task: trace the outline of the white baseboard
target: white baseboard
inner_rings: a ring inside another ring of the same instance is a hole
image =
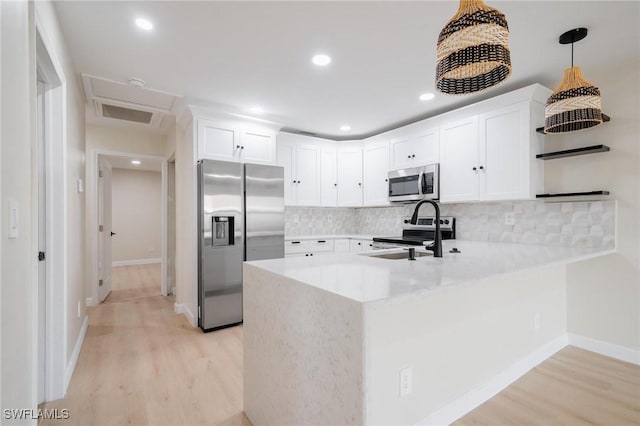
[[[131,260],[117,261],[113,261],[112,263],[112,267],[137,265],[148,264],[162,263],[160,258],[152,258],[150,259],[137,259]]]
[[[83,343],[88,327],[88,316],[85,316],[77,339],[74,348],[71,358],[66,368],[64,378],[64,393],[65,395],[77,363],[79,356]]]
[[[491,398],[507,387],[529,371],[567,345],[568,341],[567,335],[563,334],[539,348],[529,355],[523,358],[510,367],[500,373],[478,387],[472,390],[421,420],[415,425],[449,425]]]
[[[181,314],[185,315],[185,316],[189,322],[193,327],[197,327],[197,323],[193,314],[190,310],[186,305],[182,304],[175,303],[174,306],[174,310],[177,314]]]
[[[575,334],[568,333],[568,344],[583,349],[633,364],[640,365],[640,351],[619,345],[606,342],[590,338]]]

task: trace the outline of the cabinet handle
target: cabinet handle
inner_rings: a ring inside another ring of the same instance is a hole
[[[308,254],[311,256],[313,256],[313,253]]]
[[[304,255],[308,257],[309,255],[310,254],[306,254]]]
[[[358,242],[359,247],[361,244],[361,242]]]
[[[360,182],[357,184],[360,186],[362,186],[362,183]]]
[[[478,169],[475,167],[474,166],[472,170],[475,171]]]
[[[296,182],[296,180],[294,180],[291,182],[295,184]]]
[[[291,241],[291,244],[299,244],[302,242],[298,241]]]
[[[334,186],[337,187],[337,183],[334,183]]]
[[[243,149],[246,147],[242,146],[239,148],[243,150]]]
[[[240,149],[240,145],[236,145],[236,149]]]
[[[387,182],[388,182],[388,179],[386,177],[384,181]]]
[[[484,170],[484,167],[482,166],[479,167],[480,170]]]
[[[317,240],[318,243],[325,243],[328,241],[324,240]]]
[[[415,158],[415,154],[414,153],[411,157],[411,158]]]
[[[411,157],[411,155],[408,155],[408,159],[412,158]]]
[[[299,184],[302,182],[299,180],[296,182]]]

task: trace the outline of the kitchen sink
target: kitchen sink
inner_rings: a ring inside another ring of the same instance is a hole
[[[404,259],[407,260],[409,256],[408,251],[404,251],[400,252],[396,252],[375,254],[367,254],[367,256],[372,257],[383,259],[398,260]],[[432,256],[431,252],[418,252],[415,253],[415,258],[427,256]]]

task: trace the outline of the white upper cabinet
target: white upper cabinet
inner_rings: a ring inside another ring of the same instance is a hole
[[[530,164],[535,155],[531,149],[530,136],[533,126],[530,119],[530,102],[524,102],[480,115],[479,120],[480,133],[479,144],[479,200],[488,200],[526,199],[536,195],[531,193],[531,171]]]
[[[394,170],[413,167],[416,167],[439,162],[439,128],[433,127],[422,128],[414,126],[406,135],[392,139],[390,144],[391,158],[391,169]]]
[[[338,192],[338,206],[346,207],[351,206],[363,206],[363,153],[361,144],[349,142],[341,142],[342,145],[338,147],[338,162],[337,166],[338,174]]]
[[[321,178],[320,173],[321,149],[319,146],[303,144],[296,145],[295,155],[296,184],[295,193],[296,205],[301,206],[320,206],[320,186]]]
[[[385,140],[378,140],[376,141],[365,141],[363,149],[363,204],[366,206],[373,206],[388,205],[388,182],[389,160],[389,142]]]
[[[209,159],[240,162],[240,150],[238,130],[232,123],[227,123],[223,121],[211,121],[201,119],[197,121],[198,155],[198,159]]]
[[[271,165],[276,165],[276,134],[273,129],[260,127],[250,123],[245,123],[222,119],[218,120],[212,120],[197,118],[197,158]]]
[[[535,131],[535,125],[533,121],[542,122],[544,118],[544,103],[525,101],[491,110],[470,118],[441,126],[441,159],[440,176],[441,202],[517,200],[535,198],[536,192],[542,189],[544,168],[542,164],[536,162],[535,154],[543,148],[540,136]]]
[[[337,206],[337,187],[338,183],[337,166],[337,149],[335,145],[331,143],[327,143],[322,146],[321,151],[321,205],[327,207],[333,207]]]
[[[241,161],[248,163],[272,165],[276,165],[276,137],[274,131],[267,129],[242,129],[240,132],[240,142],[239,140]]]
[[[285,205],[294,206],[320,206],[320,188],[321,178],[320,173],[321,149],[319,145],[304,143],[299,142],[305,140],[304,136],[292,135],[288,134],[283,136],[282,132],[277,147],[277,165],[284,167],[285,191]]]
[[[466,119],[441,126],[440,132],[440,201],[447,202],[475,200],[478,196],[478,116],[473,116]]]

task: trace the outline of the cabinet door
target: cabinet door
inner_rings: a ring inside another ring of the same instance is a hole
[[[295,162],[295,148],[293,144],[280,142],[277,145],[277,165],[284,167],[284,203],[288,206],[295,206],[295,193],[296,183],[294,166]]]
[[[420,166],[429,164],[440,163],[439,148],[439,128],[429,128],[416,134],[415,136],[411,137],[411,145],[413,148],[415,158],[412,157],[412,163],[415,166]]]
[[[337,206],[337,151],[335,147],[323,146],[321,150],[321,205],[327,207],[333,207]]]
[[[441,126],[440,139],[440,198],[442,202],[453,201],[469,201],[478,200],[478,117],[474,116],[465,120]]]
[[[198,120],[198,159],[209,159],[239,162],[240,160],[239,138],[237,129],[233,126],[206,120]]]
[[[389,159],[389,145],[385,140],[380,142],[366,143],[363,152],[364,167],[363,168],[363,203],[365,206],[388,205],[388,181]]]
[[[295,148],[295,158],[296,182],[295,186],[296,200],[296,205],[301,206],[320,206],[320,159],[321,151],[319,146],[298,144]]]
[[[362,149],[360,145],[357,147],[342,147],[338,149],[338,206],[362,206],[363,197],[362,184]]]
[[[350,242],[350,253],[357,253],[361,252],[365,250],[365,246],[364,245],[363,240],[351,239]]]
[[[531,131],[530,122],[529,103],[526,102],[481,115],[479,119],[480,134],[479,149],[479,164],[482,168],[479,172],[479,179],[480,189],[479,196],[481,200],[492,200],[523,199],[532,197],[531,191],[530,176],[531,153],[529,137]]]
[[[274,132],[267,130],[242,130],[240,137],[240,149],[242,161],[248,163],[272,165],[276,165],[276,138]]]
[[[409,137],[393,139],[390,143],[391,161],[391,170],[396,170],[411,167],[416,163],[412,161],[412,155],[415,154],[412,142]]]

